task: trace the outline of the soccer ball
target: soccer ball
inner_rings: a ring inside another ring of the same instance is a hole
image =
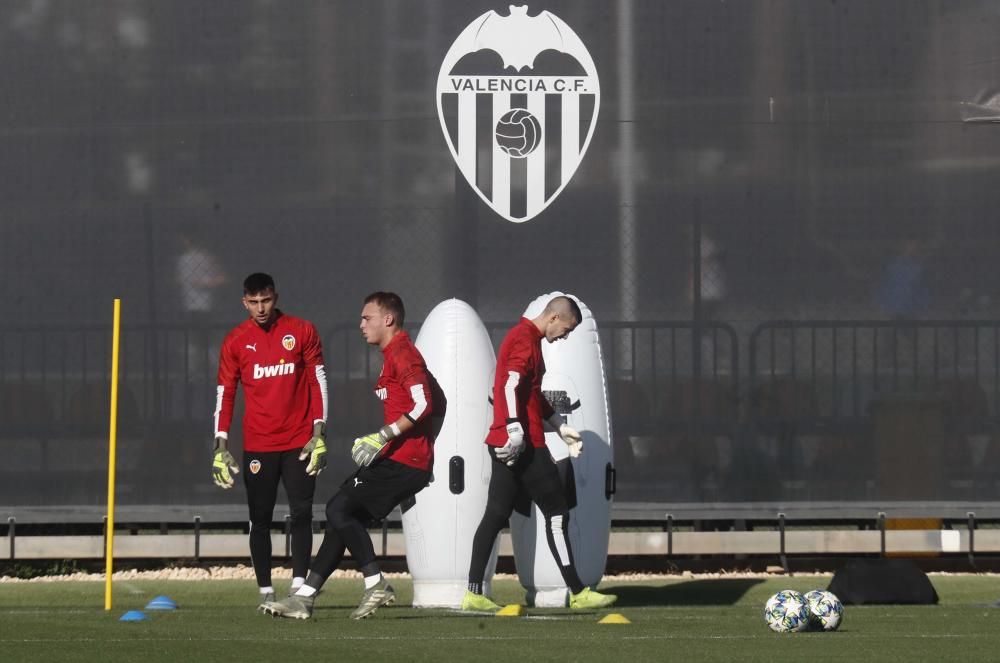
[[[798,592],[791,590],[784,590],[775,594],[767,601],[764,612],[764,617],[769,627],[774,631],[779,633],[804,631],[809,625],[809,610],[805,598]]]
[[[826,631],[833,631],[837,629],[842,621],[843,611],[843,606],[841,602],[833,593],[822,590],[813,590],[804,595],[810,613],[809,618],[812,627]]]
[[[500,149],[513,158],[524,158],[534,151],[539,145],[541,138],[541,126],[537,118],[525,109],[515,108],[503,114],[497,124],[495,130],[495,138]]]

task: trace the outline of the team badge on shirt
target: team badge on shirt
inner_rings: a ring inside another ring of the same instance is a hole
[[[258,474],[261,468],[261,462],[255,459],[250,462],[249,467],[251,473],[255,475]]]
[[[285,349],[289,351],[294,350],[296,343],[295,337],[290,334],[286,334],[282,339],[282,344]]]

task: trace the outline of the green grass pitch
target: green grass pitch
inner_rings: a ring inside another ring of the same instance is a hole
[[[0,662],[21,661],[249,661],[594,661],[621,663],[648,661],[773,661],[777,660],[864,661],[999,660],[1000,652],[1000,577],[967,575],[931,577],[942,601],[938,606],[847,606],[841,631],[829,633],[774,634],[766,627],[761,612],[768,596],[784,588],[804,591],[827,586],[830,577],[745,578],[685,577],[637,581],[609,577],[600,588],[619,594],[619,604],[610,610],[582,614],[563,609],[528,609],[526,617],[469,616],[442,610],[420,610],[409,607],[413,589],[407,579],[395,579],[399,603],[379,610],[372,618],[356,623],[347,617],[361,595],[361,580],[331,579],[318,601],[314,619],[307,621],[277,620],[254,613],[256,589],[251,581],[116,581],[113,611],[103,610],[103,582],[49,582],[0,584]],[[160,594],[172,597],[181,607],[171,612],[148,611],[149,621],[126,623],[118,619],[127,610],[142,609],[149,600]],[[500,580],[494,594],[500,604],[521,602],[524,594],[514,580]],[[601,625],[597,621],[611,611],[625,616],[631,624]]]

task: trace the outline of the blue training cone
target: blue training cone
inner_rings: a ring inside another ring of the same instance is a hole
[[[144,612],[137,610],[132,610],[123,614],[119,621],[123,621],[127,622],[148,620],[149,618]]]
[[[160,595],[151,600],[145,607],[146,610],[174,610],[178,608],[178,606],[176,602],[170,598],[164,595]]]

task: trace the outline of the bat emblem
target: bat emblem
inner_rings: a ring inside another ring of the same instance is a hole
[[[510,5],[507,16],[492,10],[473,20],[458,36],[442,61],[437,84],[438,114],[446,142],[462,174],[481,199],[506,220],[519,223],[536,217],[563,191],[583,159],[594,132],[599,109],[600,85],[594,61],[579,36],[563,21],[547,10],[531,16],[528,6]]]
[[[532,68],[537,55],[548,49],[565,52],[566,46],[556,18],[546,11],[534,17],[528,17],[528,7],[510,5],[510,16],[501,16],[493,11],[487,12],[479,25],[474,43],[476,50],[489,49],[501,56],[504,67],[511,67],[518,71],[526,67]]]

